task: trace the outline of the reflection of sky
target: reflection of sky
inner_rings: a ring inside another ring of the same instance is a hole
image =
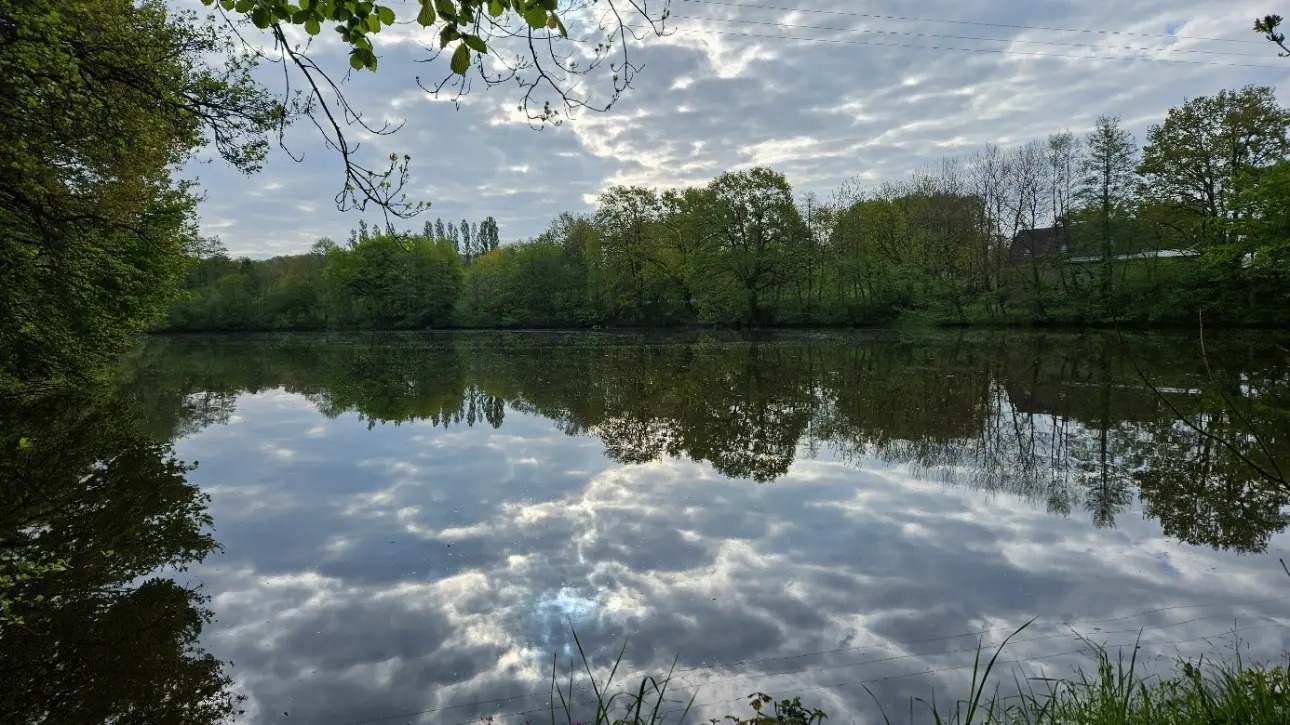
[[[697,687],[703,717],[739,708],[732,700],[755,690],[802,698],[837,715],[874,713],[864,683],[886,704],[905,709],[911,695],[949,701],[963,693],[978,640],[991,646],[1033,616],[1041,619],[1016,638],[1004,660],[1028,660],[1025,672],[1064,675],[1081,660],[1075,631],[1102,642],[1131,643],[1140,633],[1150,659],[1213,650],[1205,639],[1239,628],[1250,657],[1272,657],[1290,643],[1282,627],[1290,590],[1275,556],[1239,556],[1170,541],[1153,521],[1127,511],[1114,529],[1094,529],[1083,516],[1058,517],[1011,497],[920,480],[900,465],[846,465],[826,454],[800,456],[787,475],[769,484],[726,479],[707,465],[679,459],[623,466],[604,458],[597,438],[564,436],[544,419],[508,410],[503,428],[367,425],[350,413],[329,421],[301,396],[268,392],[240,397],[231,424],[209,428],[177,444],[179,456],[202,463],[190,478],[211,494],[216,536],[225,549],[191,571],[211,595],[217,621],[206,630],[209,650],[233,664],[231,675],[247,697],[248,722],[357,722],[472,722],[487,714],[515,713],[543,707],[552,655],[573,656],[572,624],[594,664],[605,664],[629,636],[624,671],[665,670],[679,652],[681,692]],[[1272,553],[1290,541],[1284,533],[1271,539]]]

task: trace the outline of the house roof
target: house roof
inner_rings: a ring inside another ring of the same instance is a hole
[[[1040,259],[1061,253],[1071,246],[1072,236],[1069,227],[1049,227],[1045,228],[1022,230],[1013,238],[1010,249],[1010,259],[1015,262],[1027,259]]]

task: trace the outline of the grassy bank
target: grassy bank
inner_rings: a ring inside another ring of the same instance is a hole
[[[1283,725],[1290,722],[1290,664],[1284,659],[1275,663],[1216,660],[1179,661],[1173,672],[1159,677],[1142,672],[1135,647],[1114,652],[1092,644],[1091,667],[1063,680],[1027,678],[1019,672],[998,672],[996,665],[1007,642],[987,661],[978,654],[970,690],[951,704],[917,699],[899,714],[884,711],[876,702],[865,712],[827,713],[798,698],[778,699],[760,692],[749,695],[746,709],[709,722],[739,725],[813,725],[827,721],[955,725]],[[634,688],[614,689],[618,661],[604,681],[598,681],[583,661],[588,684],[576,684],[572,672],[563,683],[553,669],[550,712],[534,721],[565,725],[647,725],[697,721],[691,716],[701,692],[679,698],[668,690],[672,675],[643,678]],[[574,691],[586,689],[595,699],[576,704]]]

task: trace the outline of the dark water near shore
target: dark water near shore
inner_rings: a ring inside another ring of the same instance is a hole
[[[232,719],[250,723],[539,722],[554,652],[567,664],[575,626],[593,665],[606,664],[629,637],[622,671],[659,673],[677,659],[676,697],[696,692],[702,718],[733,711],[750,691],[801,697],[842,722],[872,722],[877,709],[865,686],[905,721],[910,697],[962,697],[978,642],[996,646],[1013,628],[1039,617],[1005,652],[1008,672],[1062,677],[1084,662],[1078,633],[1116,646],[1141,639],[1147,663],[1165,668],[1179,654],[1275,659],[1290,644],[1290,581],[1277,559],[1286,556],[1289,491],[1262,480],[1254,466],[1290,468],[1290,342],[1267,333],[1211,336],[1204,352],[1195,336],[800,333],[751,338],[705,332],[655,337],[547,333],[483,333],[433,336],[149,338],[129,357],[112,389],[95,396],[7,405],[1,412],[0,560],[68,561],[68,568],[16,589],[45,603],[15,606],[25,622],[0,624],[0,722],[99,722],[129,711],[145,721],[218,722],[230,694],[242,697]]]

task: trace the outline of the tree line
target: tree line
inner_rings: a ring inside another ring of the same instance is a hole
[[[1281,324],[1290,320],[1284,300],[1290,291],[1290,113],[1267,87],[1248,87],[1188,100],[1150,128],[1142,146],[1115,117],[1102,117],[1084,137],[1065,131],[1009,149],[996,146],[949,158],[872,189],[849,183],[827,201],[795,193],[784,175],[766,167],[724,173],[705,186],[662,191],[641,187],[614,187],[601,194],[594,214],[563,213],[537,238],[501,246],[496,222],[426,223],[419,233],[361,226],[342,246],[322,239],[310,253],[258,261],[214,255],[194,262],[185,282],[186,296],[171,308],[163,330],[354,328],[667,326],[686,325],[873,325],[910,317],[938,323],[1193,323],[1200,309],[1208,319],[1235,324]]]
[[[1058,515],[1088,517],[1096,526],[1112,526],[1137,503],[1172,536],[1196,544],[1256,553],[1287,526],[1290,492],[1260,476],[1240,455],[1266,466],[1286,457],[1290,384],[1276,340],[1213,336],[1205,363],[1199,355],[1180,358],[1178,338],[1132,335],[1017,335],[992,330],[902,337],[898,344],[834,333],[758,333],[688,330],[666,335],[551,333],[541,345],[504,331],[409,338],[400,335],[278,336],[268,343],[223,337],[154,337],[138,348],[122,368],[159,425],[158,435],[175,437],[230,419],[243,392],[279,389],[302,395],[329,419],[348,415],[367,427],[418,421],[444,428],[479,425],[502,429],[514,414],[541,416],[565,434],[597,438],[609,458],[624,465],[680,457],[705,462],[725,477],[770,483],[789,473],[798,459],[825,450],[864,467],[876,460],[907,466],[913,475],[1018,497]],[[1168,402],[1143,385],[1139,368],[1160,387]],[[1180,425],[1171,405],[1198,424],[1199,431]]]

